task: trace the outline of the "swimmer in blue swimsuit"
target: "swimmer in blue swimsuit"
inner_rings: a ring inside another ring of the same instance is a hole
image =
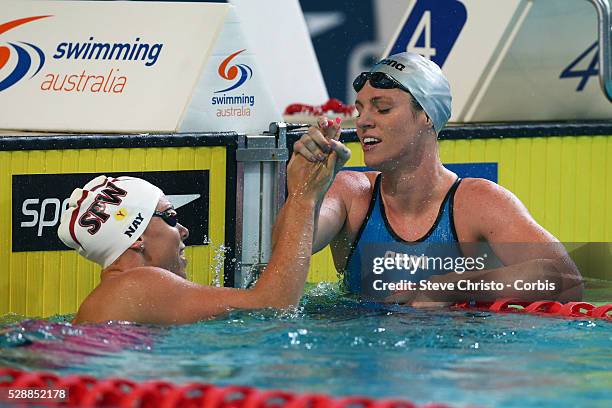
[[[369,297],[378,291],[383,299],[415,305],[425,305],[431,302],[486,301],[507,297],[529,300],[549,299],[580,300],[582,295],[582,280],[579,272],[560,243],[533,219],[523,204],[508,190],[486,179],[468,178],[461,180],[440,162],[437,136],[451,116],[451,96],[449,82],[435,63],[416,54],[405,52],[383,59],[368,72],[361,73],[353,83],[357,95],[355,104],[359,115],[356,121],[356,131],[363,150],[365,163],[373,172],[342,171],[337,173],[331,188],[318,206],[319,210],[313,246],[315,252],[330,244],[336,268],[344,274],[345,285],[349,292]],[[318,126],[313,126],[294,144],[294,155],[301,155],[312,161],[321,160],[330,148],[330,139],[339,139],[340,132],[323,127],[326,119],[322,118]],[[400,267],[398,254],[404,254],[416,245],[420,253],[423,245],[440,245],[446,253],[436,255],[450,260],[450,271],[446,266],[414,268]],[[471,252],[468,243],[485,243],[500,263],[497,267],[482,267],[473,261],[468,269],[458,267]],[[422,288],[415,284],[426,281]]]

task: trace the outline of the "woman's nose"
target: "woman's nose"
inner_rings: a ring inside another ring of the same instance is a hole
[[[180,235],[182,240],[185,241],[189,236],[189,230],[181,224],[179,222],[177,225],[179,229]]]
[[[368,112],[364,111],[362,111],[356,119],[355,123],[357,128],[360,129],[365,129],[373,127],[373,122],[371,116]]]

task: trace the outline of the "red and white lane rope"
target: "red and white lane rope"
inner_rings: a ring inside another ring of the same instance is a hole
[[[86,375],[75,375],[64,377],[42,372],[30,372],[9,368],[0,368],[0,404],[7,403],[20,406],[33,404],[47,406],[91,407],[194,408],[363,408],[450,408],[443,404],[433,404],[417,405],[409,401],[386,399],[379,400],[363,397],[335,398],[319,394],[300,394],[287,391],[271,391],[242,386],[218,386],[202,383],[191,383],[179,385],[164,381],[155,381],[138,382],[120,378],[97,379]]]
[[[523,313],[555,317],[578,318],[601,319],[612,321],[612,304],[596,306],[586,302],[571,302],[563,304],[556,301],[545,301],[527,302],[514,299],[500,299],[493,302],[477,302],[473,304],[467,302],[455,304],[452,308],[485,310],[500,313]]]

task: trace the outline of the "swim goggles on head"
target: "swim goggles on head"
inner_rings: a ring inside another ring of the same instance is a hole
[[[409,93],[411,92],[399,82],[388,74],[381,72],[362,72],[357,76],[353,82],[353,87],[356,92],[359,92],[363,87],[368,80],[372,87],[379,89],[390,89],[397,88]]]
[[[173,227],[177,225],[178,221],[178,217],[177,212],[172,208],[170,208],[164,211],[154,211],[153,216],[161,217],[163,221],[168,225]]]

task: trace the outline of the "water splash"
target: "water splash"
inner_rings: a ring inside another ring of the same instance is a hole
[[[211,286],[219,287],[223,286],[221,284],[224,267],[225,259],[225,254],[231,249],[221,244],[218,246],[214,247],[213,263],[212,268],[213,275],[212,277]]]

